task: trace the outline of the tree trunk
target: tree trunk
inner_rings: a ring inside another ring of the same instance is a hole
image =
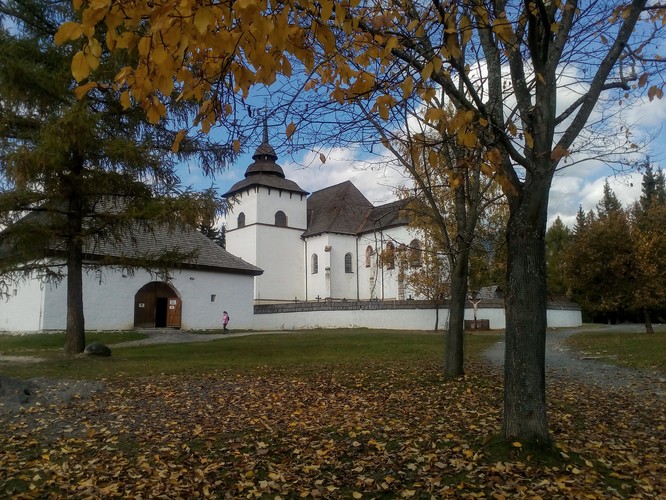
[[[526,442],[548,442],[548,429],[546,409],[545,376],[545,350],[547,297],[545,251],[545,238],[548,195],[550,179],[546,178],[537,179],[526,179],[525,190],[510,201],[510,217],[507,229],[507,278],[505,298],[506,316],[506,345],[504,375],[504,405],[503,436],[507,439],[515,439]]]
[[[83,352],[85,348],[85,330],[83,304],[83,289],[82,270],[83,266],[82,229],[82,213],[81,200],[74,196],[70,201],[67,225],[68,229],[67,254],[67,319],[64,352],[69,355]]]
[[[650,312],[648,308],[644,308],[643,310],[645,326],[646,328],[646,333],[650,333],[650,334],[654,333],[654,329],[652,323],[650,315]]]
[[[469,250],[465,248],[457,254],[455,263],[452,268],[451,283],[451,294],[449,314],[449,322],[445,340],[445,358],[444,375],[446,379],[452,379],[464,375],[463,356],[464,324],[464,316],[467,298],[468,275],[469,259]]]

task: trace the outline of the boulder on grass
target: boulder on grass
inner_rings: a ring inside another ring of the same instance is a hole
[[[107,346],[101,343],[97,342],[93,342],[85,347],[84,353],[88,355],[100,356],[104,356],[106,357],[111,356],[111,349]]]

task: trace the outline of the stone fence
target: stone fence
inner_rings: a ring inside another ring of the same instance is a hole
[[[438,306],[434,301],[404,300],[377,300],[361,301],[339,300],[313,301],[254,305],[254,329],[276,329],[280,330],[318,328],[381,328],[405,330],[434,330],[436,320],[438,329],[448,328],[448,301]],[[472,303],[468,301],[464,320],[480,320],[491,329],[505,329],[504,301],[500,299],[484,299],[477,304],[476,319]],[[567,301],[553,301],[548,304],[547,320],[550,327],[573,327],[582,325],[581,309],[575,304]]]

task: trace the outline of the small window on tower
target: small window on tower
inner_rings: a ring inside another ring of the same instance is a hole
[[[242,211],[238,216],[237,223],[237,227],[240,228],[245,227],[245,215]]]
[[[318,272],[318,257],[316,253],[312,254],[311,261],[311,273],[313,274],[317,274]]]
[[[215,303],[216,301],[216,294],[211,294],[211,298],[210,299],[211,303]]]
[[[282,227],[287,227],[287,218],[286,214],[282,211],[279,211],[275,213],[275,226]]]

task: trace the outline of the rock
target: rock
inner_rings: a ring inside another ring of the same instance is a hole
[[[89,344],[85,347],[84,354],[91,355],[100,356],[104,356],[106,357],[111,356],[111,349],[107,346],[98,342],[94,342]]]

